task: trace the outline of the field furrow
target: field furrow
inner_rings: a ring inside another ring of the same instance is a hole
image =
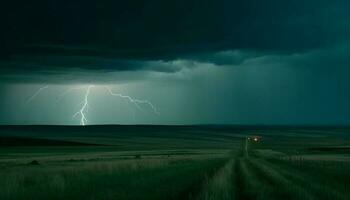
[[[234,181],[233,183],[234,177],[234,167],[235,167],[234,163],[235,163],[233,159],[231,159],[226,165],[216,172],[212,178],[206,181],[206,182],[203,187],[203,189],[198,199],[203,200],[230,200],[234,199]]]
[[[265,160],[259,159],[259,163],[263,165],[268,166],[272,169],[276,170],[277,171],[283,176],[295,185],[297,185],[315,196],[317,200],[318,199],[334,199],[345,200],[349,198],[344,194],[336,189],[338,188],[334,188],[319,180],[317,180],[317,177],[313,177],[294,168],[288,167],[284,165],[280,164],[279,165]]]
[[[246,158],[238,158],[237,162],[236,179],[236,189],[237,193],[236,198],[239,199],[246,199],[250,200],[257,199],[266,199],[266,198],[271,196],[271,191],[269,190],[267,185],[255,175],[248,165],[248,159]]]
[[[249,159],[249,163],[252,168],[260,179],[264,180],[264,182],[270,186],[270,189],[272,194],[275,199],[296,199],[311,200],[316,199],[309,191],[305,189],[301,186],[289,179],[283,175],[277,170],[267,165],[259,159]]]

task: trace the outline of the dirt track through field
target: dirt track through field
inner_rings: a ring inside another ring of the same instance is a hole
[[[337,200],[345,200],[350,198],[342,193],[336,186],[320,181],[319,178],[306,173],[301,170],[287,164],[283,164],[258,157],[252,156],[252,152],[247,153],[244,147],[242,153],[233,157],[232,160],[226,168],[230,168],[232,171],[225,176],[225,174],[220,174],[222,180],[221,183],[222,188],[213,182],[211,187],[221,191],[228,190],[229,187],[232,191],[226,191],[225,193],[230,195],[224,197],[216,194],[216,192],[205,191],[205,195],[200,196],[200,199],[215,199],[260,200],[309,200],[324,200],[328,199]]]

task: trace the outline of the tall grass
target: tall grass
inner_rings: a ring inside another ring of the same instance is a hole
[[[239,158],[238,160],[237,171],[236,170],[237,174],[236,186],[239,188],[236,188],[237,193],[236,198],[237,196],[237,199],[271,199],[271,192],[267,185],[263,184],[261,180],[255,175],[251,169],[247,164],[248,158]]]
[[[116,199],[120,200],[129,199],[182,199],[219,200],[235,199],[254,200],[345,200],[350,199],[350,175],[348,171],[350,164],[337,165],[337,163],[306,161],[302,159],[280,159],[274,157],[255,154],[253,148],[248,154],[241,150],[231,155],[229,159],[216,154],[210,155],[195,155],[177,156],[168,154],[153,156],[130,156],[136,153],[132,152],[126,160],[107,157],[103,159],[83,159],[48,161],[36,166],[16,164],[10,167],[0,166],[0,200],[43,199],[57,200],[66,199]]]
[[[260,160],[256,159],[249,159],[248,162],[257,175],[260,180],[264,180],[265,184],[269,186],[270,193],[272,197],[270,198],[279,199],[306,199],[311,200],[316,198],[309,193],[309,192],[302,187],[283,175],[280,171],[270,167]]]
[[[236,199],[253,200],[319,200],[343,200],[350,199],[350,191],[345,189],[350,187],[348,183],[350,180],[347,176],[342,177],[338,176],[334,176],[335,180],[328,175],[339,175],[339,169],[344,169],[339,167],[329,168],[333,165],[326,165],[327,167],[311,165],[312,167],[308,166],[308,162],[289,163],[285,160],[281,161],[277,160],[258,157],[252,152],[247,155],[242,150],[238,155],[234,155],[230,161],[213,176],[213,178],[206,181],[199,199],[210,200]],[[332,170],[326,173],[321,173],[325,170]],[[347,174],[345,171],[340,174]]]
[[[267,164],[271,167],[277,170],[287,178],[294,182],[315,195],[319,199],[350,199],[350,193],[349,188],[350,182],[350,178],[347,170],[343,171],[343,167],[341,168],[336,166],[333,168],[326,167],[325,169],[323,165],[316,165],[316,163],[310,162],[301,162],[296,163],[284,160],[274,160],[265,161],[261,160],[260,162],[263,162]]]
[[[189,159],[185,160],[163,159],[140,159],[122,162],[118,161],[103,162],[75,163],[74,165],[62,166],[21,166],[16,168],[6,169],[0,172],[0,200],[21,199],[48,199],[52,200],[73,199],[179,199],[185,199],[194,194],[203,181],[203,177],[208,176],[225,163],[225,159],[193,160]]]
[[[234,179],[233,174],[234,160],[232,159],[222,168],[216,172],[212,178],[206,180],[202,189],[202,191],[198,199],[205,200],[230,200],[234,198],[233,190],[234,186]]]

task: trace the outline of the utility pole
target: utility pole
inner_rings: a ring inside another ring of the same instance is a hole
[[[249,137],[246,137],[245,142],[245,148],[246,156],[248,157],[249,156],[248,151],[248,146],[249,142],[248,144]]]

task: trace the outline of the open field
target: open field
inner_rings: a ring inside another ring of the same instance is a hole
[[[0,130],[0,199],[166,199],[316,199],[350,199],[350,128],[328,128],[306,127],[301,128],[285,127],[245,127],[223,126],[107,126],[73,127],[37,126],[2,126]],[[246,142],[246,137],[254,135],[262,136],[258,142],[250,141]]]

